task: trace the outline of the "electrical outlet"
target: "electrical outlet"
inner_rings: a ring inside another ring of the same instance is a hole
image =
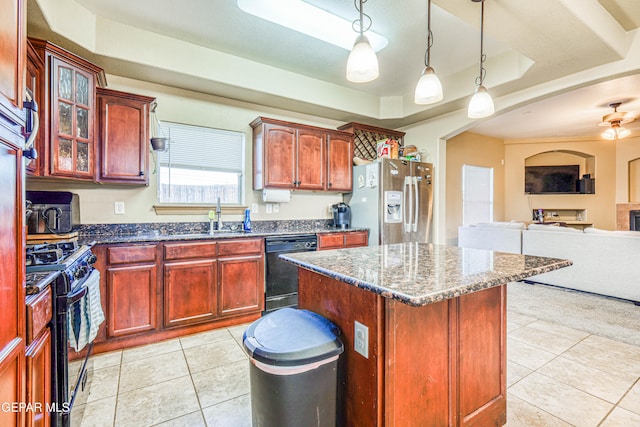
[[[273,213],[279,213],[279,205],[280,207],[279,203],[274,203],[273,206]]]
[[[259,213],[259,204],[257,203],[252,203],[251,208],[251,212],[252,214],[256,214]]]
[[[118,201],[114,202],[114,213],[117,215],[124,215],[125,213],[125,203],[122,201]]]
[[[327,206],[327,212],[329,213],[333,213],[333,204],[332,206],[331,204]]]
[[[369,347],[368,338],[368,327],[364,325],[357,321],[354,321],[354,350],[359,353],[366,358],[368,358],[368,345]]]
[[[273,205],[271,203],[267,203],[265,206],[265,213],[270,214],[273,212]]]

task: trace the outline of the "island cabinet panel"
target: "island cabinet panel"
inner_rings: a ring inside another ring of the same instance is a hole
[[[458,375],[459,425],[464,426],[479,425],[487,425],[498,419],[503,425],[506,421],[506,286],[500,286],[458,297],[457,321]]]
[[[357,288],[299,268],[299,307],[313,311],[334,322],[342,332],[340,338],[344,345],[344,352],[341,357],[338,401],[343,405],[339,416],[344,422],[337,425],[354,426],[383,426],[383,398],[384,346],[382,334],[384,329],[384,307],[383,300],[375,294],[361,291]],[[355,320],[369,327],[369,338],[368,359],[354,351],[354,324]]]
[[[155,330],[159,327],[157,314],[158,306],[157,267],[153,264],[143,264],[126,266],[108,267],[106,273],[107,303],[108,308],[107,321],[107,337],[117,337]]]
[[[216,260],[189,260],[191,261],[165,263],[164,268],[164,327],[171,327],[199,323],[212,320],[217,316],[216,278],[218,265]]]
[[[299,269],[299,307],[315,311],[335,323],[340,329],[345,349],[341,359],[341,409],[339,415],[345,425],[358,425],[395,427],[450,426],[500,426],[506,422],[506,289],[505,285],[418,307],[408,305],[304,269]],[[365,358],[353,350],[355,320],[369,327],[369,359]]]
[[[450,317],[450,304],[446,301],[430,305],[428,309],[412,307],[393,301],[388,301],[386,309],[385,328],[387,332],[386,336],[385,393],[385,426],[456,426],[454,412],[449,410],[454,404],[449,393],[449,370],[453,360],[450,348],[451,343],[449,333],[456,319]],[[416,325],[438,325],[438,327],[416,327]],[[415,384],[420,384],[418,396],[416,393]]]

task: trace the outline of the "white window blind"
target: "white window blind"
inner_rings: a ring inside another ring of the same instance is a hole
[[[245,138],[243,133],[204,127],[168,122],[159,122],[160,135],[169,139],[168,150],[158,153],[158,164],[160,171],[158,195],[160,203],[180,203],[203,204],[215,203],[219,197],[222,204],[241,204],[243,193]]]
[[[467,165],[463,165],[463,175],[462,179],[463,185],[462,191],[463,217],[463,225],[466,226],[477,223],[493,221],[493,168],[475,166]]]

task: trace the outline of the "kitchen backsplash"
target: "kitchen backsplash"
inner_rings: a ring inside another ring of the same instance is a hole
[[[80,235],[86,237],[94,235],[118,235],[157,234],[165,235],[180,234],[190,234],[207,233],[209,230],[209,222],[208,222],[141,223],[119,224],[90,224],[82,225],[77,229]],[[316,219],[312,220],[282,220],[260,221],[252,221],[252,231],[261,233],[276,232],[310,232],[322,230],[330,227],[331,220],[325,219]],[[224,222],[223,229],[234,230],[242,230],[242,222],[237,221]]]

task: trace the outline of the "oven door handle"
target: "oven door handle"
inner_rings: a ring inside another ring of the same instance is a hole
[[[88,290],[86,286],[82,286],[79,290],[67,296],[67,301],[69,305],[73,304],[81,299],[87,294]]]

